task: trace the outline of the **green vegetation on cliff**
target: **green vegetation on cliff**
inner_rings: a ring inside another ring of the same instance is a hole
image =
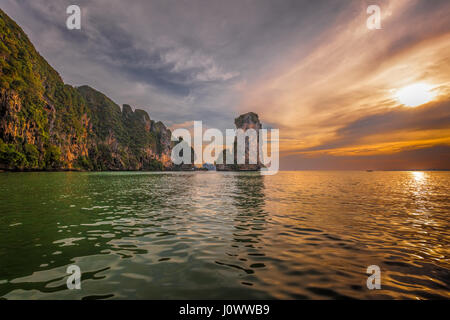
[[[59,75],[36,50],[22,29],[0,9],[0,169],[31,170],[79,169],[92,170],[161,170],[165,167],[169,167],[168,156],[171,147],[170,140],[170,131],[161,123],[152,121],[144,110],[133,110],[130,106],[124,105],[123,110],[106,96],[87,86],[76,88],[65,84]]]

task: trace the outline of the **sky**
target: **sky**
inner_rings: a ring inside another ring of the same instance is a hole
[[[66,25],[66,8],[74,1],[58,0],[0,0],[0,7],[23,28],[37,49],[60,74],[66,83],[77,86],[86,84],[104,93],[120,105],[125,103],[147,111],[152,119],[160,120],[172,128],[190,127],[195,120],[202,120],[205,127],[223,129],[234,127],[233,119],[240,114],[252,111],[257,113],[264,127],[280,129],[280,165],[282,170],[334,170],[369,169],[382,170],[450,168],[450,18],[450,2],[446,0],[360,0],[231,0],[227,1],[205,0],[76,0],[82,11],[81,30],[67,30]],[[369,30],[366,23],[371,14],[367,13],[368,5],[377,4],[381,10],[381,29]],[[410,99],[419,103],[411,107]]]

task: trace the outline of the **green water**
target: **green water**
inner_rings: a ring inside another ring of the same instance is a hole
[[[378,298],[413,299],[450,298],[450,250],[450,172],[281,172],[274,176],[262,176],[257,173],[180,172],[176,173],[69,173],[0,173],[0,297],[8,299],[77,299],[90,298],[133,299],[234,298],[318,299],[353,298],[371,299]],[[81,290],[68,290],[66,268],[74,263],[82,270]],[[368,290],[366,269],[370,264],[381,267],[381,290]]]

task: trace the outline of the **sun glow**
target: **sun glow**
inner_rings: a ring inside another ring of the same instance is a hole
[[[424,83],[416,83],[397,90],[396,94],[396,98],[397,98],[399,102],[406,106],[410,107],[414,107],[422,105],[429,102],[434,99],[435,95],[432,91],[432,86]]]
[[[424,179],[424,172],[423,172],[416,171],[412,172],[412,175],[415,181],[418,182],[422,182]]]

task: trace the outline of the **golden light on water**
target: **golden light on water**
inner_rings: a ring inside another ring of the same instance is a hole
[[[400,103],[406,106],[411,107],[416,107],[422,105],[431,101],[434,99],[435,95],[432,91],[432,86],[424,83],[417,83],[404,87],[400,89],[396,93],[396,97]]]
[[[422,182],[424,179],[424,172],[414,171],[413,173],[412,171],[413,178],[414,178],[416,182]]]

